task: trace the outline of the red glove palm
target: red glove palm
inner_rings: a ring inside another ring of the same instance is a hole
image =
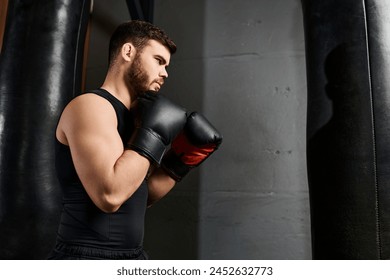
[[[219,146],[222,142],[222,136],[211,124],[205,117],[194,111],[188,118],[184,128],[174,140],[171,145],[171,148],[163,158],[162,163],[163,168],[177,181],[179,181],[193,168],[199,165],[211,155]]]

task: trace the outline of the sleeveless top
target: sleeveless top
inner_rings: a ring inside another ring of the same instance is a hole
[[[63,205],[59,227],[57,234],[57,239],[63,243],[96,247],[115,250],[133,249],[142,246],[144,233],[144,223],[148,194],[147,185],[145,180],[133,195],[114,213],[106,213],[100,210],[92,201],[86,192],[77,174],[73,163],[69,146],[62,144],[56,139],[55,143],[56,171],[63,195],[62,201]],[[117,129],[124,145],[126,144],[132,133],[134,126],[134,119],[129,110],[115,97],[105,90],[98,89],[87,92],[96,94],[110,102],[115,110],[118,121]]]

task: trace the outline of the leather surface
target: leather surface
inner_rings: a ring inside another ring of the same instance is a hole
[[[0,222],[0,259],[44,259],[54,245],[60,210],[60,191],[54,171],[54,130],[61,110],[72,97],[80,92],[83,49],[86,28],[89,15],[90,0],[66,0],[50,1],[30,0],[17,0],[9,2],[0,66]]]
[[[195,145],[200,145],[200,146],[208,144],[215,144],[217,148],[222,143],[223,137],[217,129],[201,114],[197,112],[192,112],[188,118],[186,125],[184,129],[191,140],[191,143]]]
[[[390,124],[389,67],[389,63],[390,5],[384,1],[368,0],[364,1],[344,0],[317,1],[311,0],[303,0],[307,70],[308,101],[307,120],[307,163],[311,208],[313,259],[390,259],[390,251],[389,237],[390,231],[390,192],[389,188],[390,164]]]
[[[138,98],[136,108],[134,108],[136,116],[135,125],[136,125],[136,129],[129,141],[128,147],[136,151],[159,165],[166,148],[183,128],[186,122],[187,116],[186,110],[171,101],[162,95],[151,92],[147,92]]]
[[[172,143],[171,148],[164,156],[162,162],[162,166],[169,175],[177,181],[181,181],[184,176],[186,176],[191,169],[199,165],[211,155],[214,151],[218,149],[222,142],[223,137],[217,129],[201,114],[197,112],[192,112],[187,119],[186,125],[181,133],[176,137]]]
[[[389,16],[390,10],[390,1],[385,1],[371,0],[366,2],[367,23],[368,27],[368,44],[370,64],[370,74],[372,87],[373,103],[373,113],[375,129],[376,167],[377,176],[378,220],[380,248],[381,258],[386,259],[390,259],[390,144],[390,84],[389,80],[390,74],[390,20]]]

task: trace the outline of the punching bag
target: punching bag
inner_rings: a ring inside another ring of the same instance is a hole
[[[55,127],[60,113],[67,102],[81,90],[81,77],[85,36],[90,10],[90,0],[9,0],[7,17],[0,60],[0,259],[45,259],[54,244],[61,206],[60,192],[54,170],[54,147]]]
[[[329,0],[325,1],[309,0],[302,0],[305,32],[308,94],[307,121],[307,167],[310,198],[313,259],[390,259],[390,79],[390,2],[381,0]]]

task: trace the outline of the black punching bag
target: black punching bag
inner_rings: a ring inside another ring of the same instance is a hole
[[[54,146],[55,128],[60,112],[68,101],[81,90],[81,77],[84,43],[90,8],[90,0],[9,0],[7,17],[0,60],[0,259],[44,259],[54,244],[60,211],[60,191],[54,171]]]
[[[305,31],[308,93],[307,128],[307,164],[310,196],[313,259],[390,259],[390,59],[390,2],[381,0],[329,0],[325,1],[311,0],[302,0]]]

